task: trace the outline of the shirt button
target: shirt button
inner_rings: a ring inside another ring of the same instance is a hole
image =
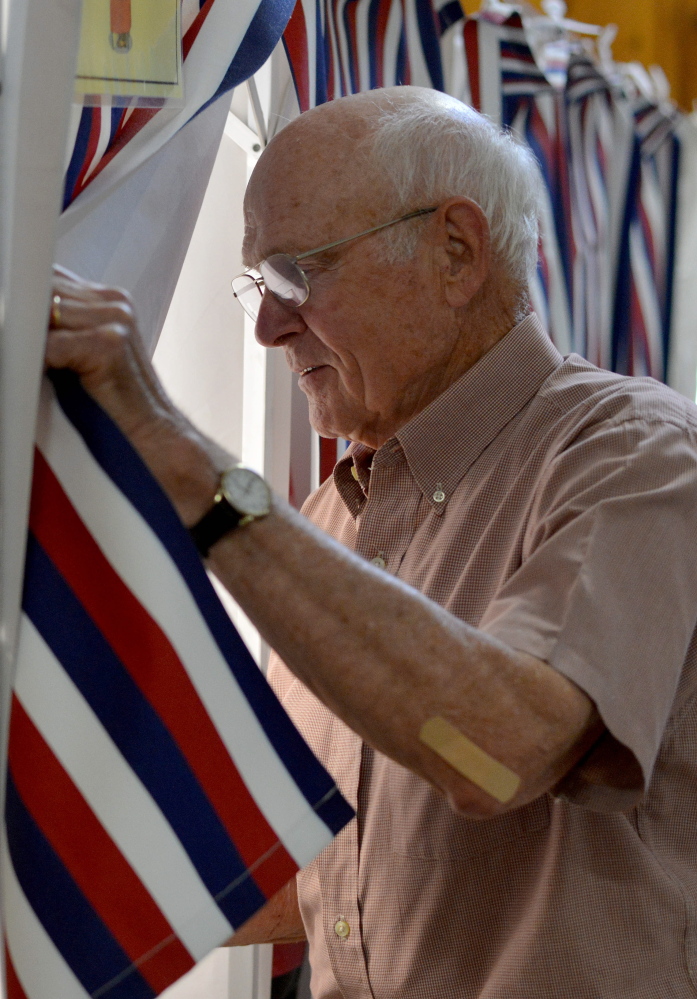
[[[433,494],[433,500],[437,503],[441,503],[445,501],[446,495],[444,491],[441,483],[438,483],[435,490]]]
[[[337,936],[341,939],[347,939],[350,934],[350,926],[342,917],[334,924],[334,930]]]
[[[371,560],[371,564],[381,569],[386,569],[386,561],[381,556],[377,556]]]

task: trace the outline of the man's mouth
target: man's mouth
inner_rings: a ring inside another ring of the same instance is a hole
[[[300,377],[301,377],[313,371],[318,369],[321,365],[317,366],[310,366],[305,368],[300,371]]]

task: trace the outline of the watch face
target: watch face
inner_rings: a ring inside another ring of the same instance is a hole
[[[222,489],[227,500],[238,512],[255,517],[260,517],[269,513],[270,507],[270,491],[265,481],[255,472],[240,465],[225,472],[222,478]]]

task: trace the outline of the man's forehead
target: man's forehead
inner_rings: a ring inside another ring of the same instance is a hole
[[[371,219],[375,195],[366,190],[364,172],[347,168],[347,157],[303,156],[277,156],[274,162],[263,164],[264,169],[252,176],[245,200],[245,228],[244,255],[246,265],[253,264],[274,252],[298,253],[341,237],[345,228],[348,235],[354,220]],[[374,211],[379,214],[377,203]]]
[[[317,198],[296,196],[290,186],[279,182],[278,187],[259,193],[259,197],[249,197],[245,202],[245,233],[243,249],[246,265],[254,264],[274,252],[298,253],[317,245],[317,233],[330,224],[331,206],[324,203],[319,193]],[[323,237],[319,235],[320,244]]]

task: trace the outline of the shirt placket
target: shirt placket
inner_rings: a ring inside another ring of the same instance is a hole
[[[368,497],[356,519],[357,534],[355,551],[378,568],[395,574],[417,526],[417,516],[421,494],[410,472],[400,445],[395,443],[376,453],[371,469]],[[361,918],[358,900],[360,853],[358,822],[352,825],[351,841],[345,845],[340,866],[333,860],[326,873],[320,859],[319,876],[322,889],[325,940],[336,981],[345,999],[374,999],[361,932]],[[360,752],[355,762],[356,799],[360,772]],[[369,789],[363,789],[363,801],[369,796]]]

